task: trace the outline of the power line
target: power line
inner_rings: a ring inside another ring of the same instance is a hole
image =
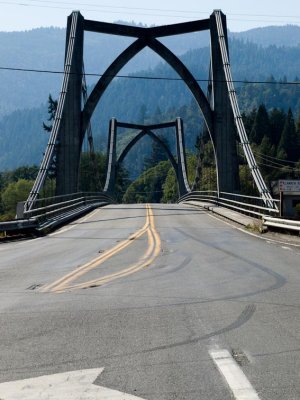
[[[131,15],[153,16],[166,17],[172,17],[184,19],[194,17],[198,14],[210,15],[212,13],[198,10],[182,10],[174,9],[152,8],[139,7],[119,6],[113,6],[104,4],[86,3],[77,3],[64,1],[64,2],[45,0],[26,0],[21,3],[17,2],[5,1],[1,0],[0,4],[12,5],[14,6],[38,8],[64,9],[68,10],[72,9],[76,6],[83,7],[82,10],[95,12],[119,14],[124,14],[124,10],[129,10]],[[267,18],[281,18],[280,21],[276,21],[273,19],[268,20],[237,18],[228,18],[228,20],[239,21],[266,22],[288,22],[282,20],[283,17],[288,19],[293,18],[293,21],[288,21],[290,22],[299,23],[300,16],[296,15],[291,16],[289,15],[255,14],[229,13],[225,15],[232,16]],[[134,12],[134,10],[147,12],[148,13]],[[172,15],[169,13],[180,13],[180,15]],[[89,9],[84,7],[96,7],[93,9]],[[165,14],[158,14],[155,12],[162,12]],[[188,15],[183,15],[182,13],[190,14]],[[52,5],[57,4],[59,5]]]
[[[279,159],[281,158],[274,157],[267,155],[264,154],[259,152],[253,151],[254,154],[262,156],[268,159],[279,161],[282,161],[288,163],[297,164],[297,162],[289,160]]]
[[[289,166],[278,164],[277,163],[275,164],[270,163],[266,164],[267,163],[262,161],[268,161],[269,162],[268,160],[263,160],[261,161],[257,161],[257,164],[260,166],[267,167],[273,169],[281,170],[282,171],[284,169],[290,172],[300,172],[300,168],[296,168]],[[239,154],[245,159],[246,159],[245,155],[243,154]],[[258,158],[262,158],[261,156],[258,156]]]
[[[257,163],[260,167],[261,166],[273,169],[282,170],[284,169],[289,171],[290,172],[300,172],[300,169],[289,167],[286,166],[280,167],[273,165],[268,164],[261,162],[258,161]]]
[[[279,169],[285,168],[286,169],[293,171],[299,170],[299,168],[290,166],[282,163],[278,163],[278,162],[267,159],[264,155],[259,155],[263,153],[257,153],[253,151],[253,153],[257,159],[261,159],[263,161],[257,161],[257,163],[259,163],[262,165],[272,167]],[[245,158],[244,154],[242,154],[240,153],[241,156]],[[267,163],[269,164],[266,164]]]
[[[69,5],[73,7],[76,6],[93,7],[100,8],[133,10],[150,11],[156,11],[170,13],[168,12],[184,13],[188,13],[193,15],[197,14],[201,14],[210,15],[211,11],[189,10],[162,8],[151,8],[141,7],[119,6],[115,6],[104,4],[87,3],[77,2],[62,1],[44,0],[26,0],[21,3],[18,2],[14,3],[15,5],[26,6],[25,2],[34,3],[60,4]],[[229,13],[225,15],[253,17],[282,18],[300,18],[300,15],[284,15],[262,14],[236,13]],[[5,1],[0,1],[0,3],[11,4],[11,2]],[[37,4],[28,4],[28,6],[34,7]]]
[[[185,81],[181,78],[177,78],[154,76],[132,75],[107,75],[107,77],[119,78],[126,79],[149,80],[170,81]],[[0,70],[7,71],[24,72],[39,73],[50,74],[63,75],[65,71],[51,70],[47,70],[30,68],[26,68],[8,67],[0,66]],[[300,86],[300,81],[290,82],[292,81],[263,81],[237,80],[233,80],[232,83],[249,84],[262,84],[281,85],[285,85]],[[105,74],[91,73],[85,73],[86,76],[97,77],[103,77]],[[194,78],[198,82],[210,82],[210,79],[206,79]],[[76,73],[70,73],[70,75],[83,75]],[[217,82],[225,83],[228,82],[224,80],[220,81]]]
[[[256,155],[257,158],[262,160],[262,162],[268,162],[268,165],[273,167],[274,165],[274,168],[284,168],[289,170],[293,170],[297,169],[290,166],[279,163],[272,161],[271,161],[267,159],[262,156]]]

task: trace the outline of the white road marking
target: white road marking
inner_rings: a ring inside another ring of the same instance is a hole
[[[291,251],[293,250],[289,247],[285,246],[281,246],[282,248],[282,249]]]
[[[236,400],[259,400],[259,396],[241,369],[231,355],[228,350],[224,349],[219,349],[217,350],[210,350],[209,353],[214,362],[221,373],[227,382]]]
[[[0,396],[1,400],[64,400],[91,400],[95,399],[108,400],[143,400],[142,398],[131,395],[92,384],[105,368],[92,369],[73,371],[51,375],[4,383],[0,383]]]
[[[210,217],[216,220],[220,221],[229,226],[248,235],[252,236],[265,241],[269,243],[278,244],[282,244],[287,245],[287,244],[293,247],[298,248],[300,247],[300,245],[292,243],[288,243],[283,241],[267,238],[262,236],[238,227],[225,220],[215,216],[215,215],[210,214],[206,209],[207,212],[205,213]]]

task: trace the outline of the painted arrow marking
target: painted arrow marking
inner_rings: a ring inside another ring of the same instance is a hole
[[[103,387],[92,384],[105,368],[99,368],[97,369],[92,369],[73,371],[27,379],[10,382],[0,383],[0,399],[3,400],[89,400],[143,400],[142,398],[131,395]]]

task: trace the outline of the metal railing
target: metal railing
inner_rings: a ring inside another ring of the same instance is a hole
[[[2,223],[0,223],[0,232],[13,231],[19,232],[30,229],[28,230],[44,231],[49,228],[52,228],[70,220],[78,217],[82,214],[98,207],[110,204],[115,202],[113,198],[102,192],[80,192],[71,194],[46,198],[38,199],[34,200],[30,206],[30,207],[24,209],[28,204],[28,202],[19,202],[17,208],[17,215],[15,220]]]
[[[275,218],[267,216],[263,216],[263,226],[269,227],[273,228],[286,229],[294,231],[298,231],[300,235],[300,220],[295,220],[279,218]]]
[[[227,208],[232,210],[252,217],[261,220],[261,228],[273,228],[287,231],[300,232],[300,220],[288,219],[279,217],[279,213],[280,205],[279,207],[280,200],[271,199],[277,207],[277,209],[268,207],[265,204],[264,199],[258,197],[222,192],[218,195],[217,191],[195,191],[182,196],[178,201],[179,203],[184,202],[195,201],[207,203]]]
[[[101,202],[110,203],[115,202],[111,197],[104,193],[88,192],[79,192],[71,194],[39,199],[34,200],[33,204],[30,204],[29,208],[24,210],[22,215],[17,215],[17,217],[29,219],[30,218],[46,218],[54,216],[68,212],[83,206],[94,204]],[[26,202],[18,203],[18,209],[22,209],[22,204],[26,206]]]
[[[70,220],[78,217],[82,214],[99,207],[113,203],[116,203],[114,199],[105,193],[101,192],[80,192],[71,194],[39,199],[35,199],[27,209],[28,202],[19,202],[17,206],[17,215],[15,220],[3,222],[0,222],[0,232],[5,232],[10,231],[19,232],[29,230],[43,231],[49,228],[52,228]]]
[[[224,192],[220,192],[218,197],[218,191],[195,191],[187,194],[183,196],[179,199],[179,202],[190,201],[198,201],[209,202],[214,204],[218,206],[221,206],[232,209],[236,211],[244,214],[249,215],[255,218],[261,218],[267,215],[272,216],[278,216],[279,213],[278,208],[279,200],[272,199],[273,204],[273,208],[265,205],[265,202],[263,198],[252,196],[247,196],[243,195]]]

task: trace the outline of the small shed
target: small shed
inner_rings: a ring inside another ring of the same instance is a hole
[[[288,218],[300,218],[300,180],[279,180],[274,182],[272,186],[273,191],[274,195],[278,195],[280,199],[280,216]]]

